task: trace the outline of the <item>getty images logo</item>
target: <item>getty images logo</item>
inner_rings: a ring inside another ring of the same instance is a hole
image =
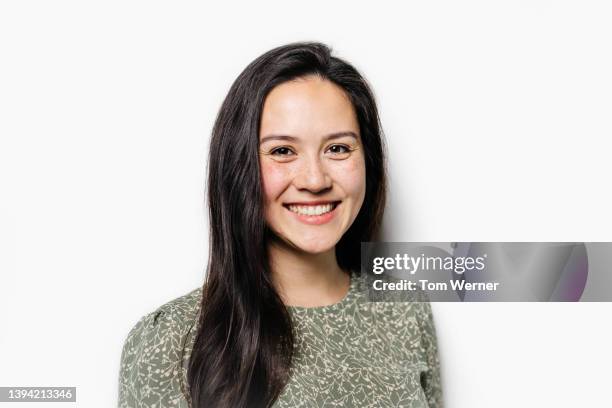
[[[377,257],[373,258],[372,272],[375,274],[381,274],[388,271],[405,271],[413,275],[420,271],[451,271],[457,274],[461,274],[472,271],[483,271],[486,267],[485,261],[487,257],[486,253],[481,256],[476,257],[466,256],[426,256],[423,252],[418,256],[413,256],[406,253],[402,254],[397,254],[393,257]]]

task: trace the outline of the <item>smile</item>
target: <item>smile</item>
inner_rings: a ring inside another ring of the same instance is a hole
[[[327,213],[332,211],[338,203],[327,203],[329,204],[309,205],[287,205],[287,208],[291,211],[298,214],[311,216],[320,215]]]
[[[299,220],[309,224],[323,224],[331,220],[334,216],[336,212],[335,210],[341,202],[337,201],[335,202],[325,202],[309,204],[285,204],[284,207],[296,216]]]

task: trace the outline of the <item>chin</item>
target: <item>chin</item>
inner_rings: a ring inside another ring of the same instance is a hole
[[[322,240],[310,241],[307,242],[299,239],[297,240],[292,240],[293,245],[300,250],[307,253],[312,254],[318,254],[327,252],[335,248],[337,241]]]
[[[315,255],[327,252],[335,247],[333,246],[329,247],[329,246],[325,247],[298,247],[303,251],[307,253]]]

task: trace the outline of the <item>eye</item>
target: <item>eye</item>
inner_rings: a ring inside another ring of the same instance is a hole
[[[285,157],[290,156],[295,154],[290,148],[286,147],[282,146],[284,147],[279,147],[272,150],[270,152],[271,155]]]
[[[349,153],[351,150],[348,146],[340,144],[334,144],[328,148],[328,151],[335,155],[339,155],[347,153]]]

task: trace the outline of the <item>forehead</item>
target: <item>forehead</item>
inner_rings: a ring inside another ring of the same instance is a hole
[[[314,134],[322,135],[338,131],[352,131],[359,133],[358,123],[353,105],[342,88],[328,80],[315,76],[308,76],[280,84],[271,90],[264,102],[261,118],[260,131],[260,138],[266,133],[276,133],[291,134],[296,136]]]

